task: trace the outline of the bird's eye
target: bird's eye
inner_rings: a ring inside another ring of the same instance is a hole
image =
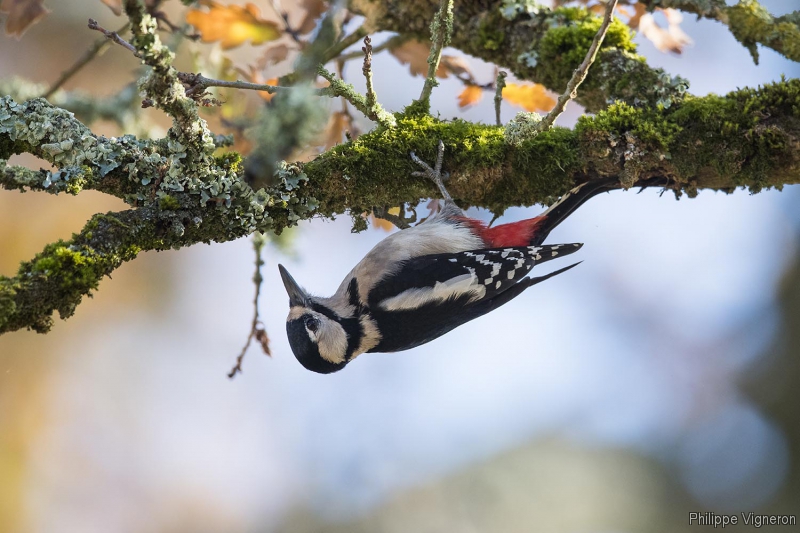
[[[319,328],[320,323],[318,319],[314,317],[307,317],[305,320],[305,325],[308,330],[312,332],[316,332]]]

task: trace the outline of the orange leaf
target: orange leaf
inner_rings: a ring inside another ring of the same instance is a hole
[[[316,26],[316,20],[326,11],[328,6],[324,0],[300,0],[299,8],[304,11],[303,19],[297,27],[298,34],[306,34],[312,31]]]
[[[5,35],[14,36],[19,39],[28,28],[50,12],[50,11],[43,6],[43,0],[3,0],[0,4],[0,13],[7,14],[5,26]]]
[[[349,114],[340,111],[333,114],[324,132],[325,140],[325,151],[342,142],[342,139],[344,132],[352,128],[352,121]]]
[[[652,14],[646,13],[639,18],[638,27],[640,33],[653,43],[656,48],[663,52],[669,51],[680,55],[685,45],[692,44],[692,39],[681,29],[680,24],[682,20],[682,16],[678,11],[671,9],[664,9],[663,11],[668,23],[668,27],[666,30],[657,24]]]
[[[429,55],[431,46],[429,42],[422,42],[414,40],[409,40],[396,47],[390,49],[390,53],[396,57],[402,64],[409,64],[410,73],[414,76],[427,76],[428,66],[427,60]],[[436,73],[436,77],[447,78],[447,70],[441,62]]]
[[[458,96],[458,104],[460,108],[462,108],[476,104],[483,98],[483,89],[476,85],[467,85],[463,91]]]
[[[280,63],[288,57],[289,51],[289,47],[285,44],[277,44],[266,49],[264,53],[259,61],[259,65],[265,66],[267,65]]]
[[[444,68],[446,71],[463,80],[473,82],[474,80],[468,61],[464,57],[460,56],[442,55],[439,68]]]
[[[380,229],[386,232],[392,231],[395,227],[393,223],[385,219],[377,217],[373,212],[370,216],[373,227]],[[400,207],[394,207],[387,210],[388,214],[396,216],[400,216],[401,212]]]
[[[628,24],[630,28],[634,29],[634,30],[638,28],[641,17],[646,14],[646,8],[641,4],[637,2],[634,6],[634,13],[629,19]]]
[[[195,27],[201,33],[203,42],[211,42],[220,41],[223,49],[228,49],[236,47],[249,40],[252,44],[256,45],[279,38],[281,34],[276,23],[261,18],[259,9],[253,3],[248,3],[244,6],[232,5],[224,6],[212,0],[204,0],[201,4],[210,7],[208,12],[195,9],[189,10],[186,16],[187,22]]]
[[[112,11],[115,15],[120,16],[122,13],[122,0],[101,0],[103,4],[107,5]]]
[[[502,94],[503,98],[510,103],[521,107],[529,112],[540,111],[548,111],[554,107],[555,101],[548,93],[546,89],[540,84],[524,84],[508,83],[504,88]]]

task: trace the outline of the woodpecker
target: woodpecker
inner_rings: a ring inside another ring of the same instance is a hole
[[[489,228],[484,222],[467,217],[454,202],[443,184],[441,172],[445,144],[440,141],[435,166],[431,167],[412,152],[411,159],[424,170],[412,174],[427,177],[437,185],[445,201],[443,208],[422,223],[389,236],[376,245],[348,274],[332,297],[314,297],[303,289],[281,264],[279,270],[289,297],[290,309],[286,325],[289,342],[298,361],[308,370],[325,374],[339,371],[360,354],[368,352],[396,352],[413,348],[433,340],[461,325],[507,303],[529,287],[573,268],[576,263],[539,277],[526,277],[534,265],[576,252],[583,244],[542,244],[552,229],[592,196],[614,188],[613,180],[593,180],[574,188],[538,217]]]

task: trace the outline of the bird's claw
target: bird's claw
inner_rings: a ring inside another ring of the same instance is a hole
[[[435,164],[433,168],[420,158],[412,151],[410,154],[411,160],[423,169],[422,171],[416,171],[412,172],[412,176],[421,177],[426,177],[430,179],[436,184],[445,200],[452,203],[452,198],[444,186],[444,182],[449,176],[446,172],[443,177],[441,170],[443,162],[444,150],[444,144],[440,139],[438,145],[437,156]]]

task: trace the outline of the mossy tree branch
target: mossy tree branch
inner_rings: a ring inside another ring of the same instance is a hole
[[[550,202],[578,183],[602,176],[619,176],[620,187],[637,185],[666,187],[692,195],[704,188],[730,191],[742,185],[756,192],[762,188],[800,182],[800,80],[788,80],[756,90],[745,89],[725,96],[690,97],[669,109],[637,109],[621,102],[593,117],[583,117],[575,129],[553,128],[516,146],[505,142],[502,128],[459,121],[443,122],[426,115],[398,116],[396,127],[379,129],[330,150],[306,164],[281,167],[275,187],[255,192],[241,180],[241,166],[237,157],[223,156],[195,169],[192,180],[171,176],[173,166],[183,169],[180,147],[170,142],[137,143],[113,150],[106,157],[114,169],[103,171],[89,163],[101,140],[64,112],[40,99],[18,105],[7,98],[0,100],[0,161],[17,152],[39,153],[64,168],[78,164],[88,167],[86,182],[121,193],[133,208],[118,214],[96,216],[69,241],[52,244],[30,262],[23,263],[15,277],[0,277],[0,333],[22,328],[48,331],[53,310],[66,318],[103,277],[141,251],[184,247],[200,242],[231,240],[258,231],[279,231],[301,219],[350,212],[358,222],[361,213],[374,207],[413,203],[436,194],[428,180],[410,177],[414,167],[408,155],[412,150],[424,157],[431,157],[440,138],[447,146],[446,170],[452,175],[448,188],[458,201],[502,212],[506,207]],[[22,176],[14,170],[0,174],[2,188],[44,188],[45,173]],[[69,140],[60,159],[42,147]],[[25,117],[36,113],[48,126],[25,125]],[[66,139],[64,131],[81,137]],[[78,138],[88,147],[76,148]]]
[[[139,84],[149,100],[172,117],[174,123],[166,139],[143,141],[130,136],[109,139],[96,135],[70,113],[38,98],[21,104],[8,97],[0,98],[0,188],[76,194],[89,187],[124,199],[131,208],[119,213],[94,216],[78,234],[48,246],[11,277],[0,276],[0,333],[28,327],[42,333],[50,328],[54,310],[66,318],[103,277],[140,252],[189,246],[199,242],[227,241],[259,231],[278,232],[302,219],[351,212],[357,227],[365,225],[360,214],[373,208],[412,204],[436,194],[428,180],[412,178],[411,150],[429,158],[441,138],[447,146],[446,170],[453,176],[448,187],[459,201],[501,212],[509,206],[549,203],[575,185],[598,177],[617,176],[621,189],[635,185],[665,187],[692,195],[704,187],[729,191],[741,185],[753,191],[800,181],[800,80],[788,80],[756,90],[745,89],[725,96],[684,97],[685,82],[648,67],[634,52],[626,26],[613,21],[596,64],[577,98],[590,109],[600,110],[596,117],[583,117],[574,130],[554,128],[516,143],[509,142],[503,128],[458,121],[444,122],[412,108],[407,114],[384,114],[381,128],[330,150],[306,164],[282,164],[258,191],[245,181],[241,158],[235,153],[213,157],[216,140],[197,113],[197,104],[187,96],[172,64],[173,54],[157,40],[154,22],[140,0],[125,0],[124,5],[132,26],[132,44],[149,70]],[[510,67],[521,77],[533,79],[561,91],[584,56],[601,23],[582,9],[545,10],[522,2],[461,2],[454,8],[453,46]],[[366,10],[370,28],[391,29],[394,23],[404,35],[425,37],[436,3],[432,0],[350,1]],[[287,109],[305,109],[298,115],[310,120],[319,112],[305,91],[281,91]],[[9,156],[20,153],[36,154],[57,167],[53,172],[5,166]],[[271,156],[254,152],[248,161],[262,156],[271,175]],[[266,126],[262,132],[274,148],[279,142]],[[283,137],[287,133],[279,119],[275,126]]]
[[[464,52],[509,69],[519,78],[541,83],[560,94],[584,58],[603,20],[582,8],[560,8],[553,10],[542,7],[533,7],[522,1],[516,3],[499,0],[479,2],[456,0],[453,9],[453,31],[450,45]],[[615,100],[638,106],[669,105],[680,100],[689,86],[686,80],[649,67],[643,57],[636,54],[631,30],[616,18],[610,26],[594,67],[583,84],[576,100],[590,111],[599,111]],[[429,26],[439,7],[438,0],[348,0],[350,9],[365,16],[372,27],[423,40],[430,39]]]
[[[750,51],[756,63],[758,62],[758,44],[772,49],[793,61],[800,61],[800,10],[780,17],[775,17],[756,0],[742,0],[729,7],[724,0],[638,0],[650,10],[657,8],[671,8],[694,14],[701,18],[713,19],[727,25],[736,39]]]

